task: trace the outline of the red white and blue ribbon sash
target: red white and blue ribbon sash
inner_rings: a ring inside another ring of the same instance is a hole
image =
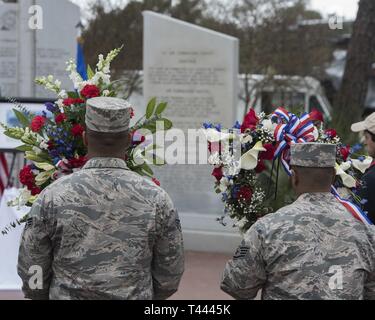
[[[274,159],[280,159],[283,166],[288,175],[291,176],[292,174],[290,167],[290,148],[293,143],[306,143],[316,141],[313,135],[314,125],[310,115],[306,113],[300,118],[281,107],[275,110],[271,117],[272,120],[278,122],[274,135],[277,143],[277,148],[275,152]],[[332,185],[331,192],[342,205],[358,220],[369,225],[374,225],[363,211],[359,207],[347,200],[342,199],[336,190]]]
[[[331,186],[331,191],[332,193],[340,203],[358,220],[368,225],[373,225],[372,221],[368,218],[368,217],[358,206],[351,202],[342,198],[341,197],[335,187]]]

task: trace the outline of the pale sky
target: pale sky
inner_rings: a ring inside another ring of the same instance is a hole
[[[339,16],[343,16],[347,19],[355,19],[358,10],[358,6],[359,0],[310,0],[312,8],[318,11],[320,11],[325,15],[334,13]]]
[[[359,0],[310,0],[310,7],[318,11],[322,12],[324,16],[331,14],[337,14],[338,16],[342,16],[346,19],[355,19],[357,13]],[[84,8],[86,4],[93,0],[70,0]],[[117,2],[122,2],[119,0],[111,0]],[[237,1],[235,0],[224,0],[227,1]],[[126,0],[123,1],[126,3]]]

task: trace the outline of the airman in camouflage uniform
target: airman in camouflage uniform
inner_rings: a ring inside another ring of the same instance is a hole
[[[165,299],[176,292],[184,269],[183,245],[180,222],[175,208],[168,194],[153,183],[128,169],[124,160],[113,157],[94,157],[78,172],[60,179],[44,190],[32,208],[29,220],[23,233],[19,256],[18,271],[23,283],[23,289],[26,298],[37,299],[137,299],[143,300]],[[86,125],[88,129],[101,133],[120,133],[129,129],[130,109],[125,101],[112,98],[94,98],[87,101]],[[32,266],[39,266],[43,272],[43,288],[31,289],[29,283],[32,274],[28,272]]]
[[[233,259],[226,266],[221,286],[223,290],[237,299],[254,299],[260,289],[262,292],[262,300],[279,299],[283,300],[292,299],[310,300],[329,299],[375,299],[375,238],[373,226],[368,226],[356,220],[329,191],[329,184],[334,175],[328,172],[327,189],[323,192],[316,192],[316,189],[311,187],[312,192],[308,192],[309,187],[317,184],[319,179],[324,181],[324,171],[314,180],[315,170],[312,175],[301,179],[308,179],[312,182],[305,181],[306,190],[300,196],[296,202],[259,220],[246,234]],[[306,173],[317,168],[334,168],[336,159],[336,146],[317,144],[295,144],[291,150],[291,164],[295,171],[302,170]],[[292,182],[296,190],[296,182]]]

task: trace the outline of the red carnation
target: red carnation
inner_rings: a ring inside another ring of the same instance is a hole
[[[259,158],[259,159],[264,160],[273,160],[276,149],[273,144],[267,144],[263,146],[266,150],[266,151],[260,153]]]
[[[313,109],[311,113],[310,112],[310,117],[312,121],[317,121],[324,122],[324,118],[322,113],[318,110],[317,109]]]
[[[131,135],[132,144],[134,145],[138,145],[143,143],[146,139],[146,137],[145,136],[141,134],[136,131],[133,131]]]
[[[348,161],[347,160],[350,154],[350,148],[351,150],[350,146],[348,146],[340,148],[340,152],[342,157],[344,161]]]
[[[217,167],[219,168],[215,168],[212,173],[212,177],[213,176],[218,180],[216,181],[220,181],[223,177],[222,167]]]
[[[74,158],[70,159],[68,164],[70,168],[81,168],[85,165],[88,160],[85,156],[79,156],[78,158]]]
[[[54,147],[54,142],[51,140],[50,139],[47,143],[48,147],[48,150],[53,150],[55,146]]]
[[[77,104],[81,104],[85,102],[83,99],[78,98],[74,99],[76,98],[68,98],[64,100],[63,99],[63,104],[66,106],[74,105]]]
[[[82,94],[80,95],[84,97],[87,99],[94,98],[100,96],[100,90],[97,86],[93,85],[86,85],[82,90],[80,93]]]
[[[46,118],[42,116],[35,116],[32,120],[30,127],[33,132],[39,132],[41,130],[44,125],[46,121]]]
[[[244,133],[247,129],[254,130],[256,127],[259,121],[259,118],[258,118],[254,109],[250,109],[249,113],[245,116],[244,121],[241,127],[241,132]]]
[[[266,170],[267,169],[264,163],[264,161],[260,161],[259,160],[258,165],[255,169],[256,173],[259,174]]]
[[[84,129],[80,124],[76,124],[72,127],[71,132],[73,136],[82,136],[83,131],[84,133]]]
[[[63,122],[67,119],[65,114],[63,113],[58,114],[55,118],[55,120],[56,124],[62,123]]]
[[[325,131],[325,134],[331,138],[333,138],[337,137],[337,131],[334,129],[329,129]]]
[[[241,187],[238,193],[238,197],[239,199],[244,201],[247,202],[251,201],[253,194],[253,192],[251,188],[246,186],[242,186],[244,187]]]
[[[152,179],[152,180],[157,186],[161,186],[161,185],[160,181],[155,178]]]
[[[31,191],[31,195],[34,196],[35,196],[41,193],[42,190],[40,190],[42,189],[36,186],[32,186],[32,187],[28,189]]]
[[[130,116],[131,120],[133,117],[134,119],[135,113],[133,108],[130,108],[131,113]]]
[[[22,184],[28,187],[34,185],[35,181],[35,177],[31,169],[31,166],[29,165],[27,166],[26,166],[22,169],[21,170],[19,174],[19,179]]]

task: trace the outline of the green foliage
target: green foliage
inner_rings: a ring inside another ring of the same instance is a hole
[[[90,65],[88,65],[87,70],[87,75],[89,80],[93,78],[95,74],[95,73],[92,69]]]
[[[156,104],[156,98],[152,98],[149,102],[146,110],[146,119],[150,119],[153,115],[155,110]]]
[[[27,127],[29,126],[31,122],[29,118],[23,113],[15,109],[13,109],[14,112],[18,120],[23,127]]]

